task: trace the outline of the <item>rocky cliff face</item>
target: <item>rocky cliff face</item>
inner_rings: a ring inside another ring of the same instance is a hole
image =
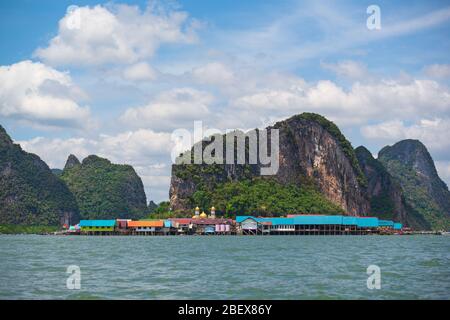
[[[285,185],[293,184],[300,185],[312,182],[327,199],[343,208],[346,213],[353,215],[366,215],[370,210],[369,200],[365,191],[366,179],[360,168],[352,147],[333,123],[316,114],[302,114],[277,123],[268,129],[279,129],[279,170],[272,178]],[[175,210],[190,210],[189,199],[201,186],[209,185],[213,188],[215,183],[219,183],[249,179],[259,176],[261,169],[261,164],[246,164],[240,165],[173,165],[170,192],[171,207]]]
[[[48,225],[59,225],[65,223],[76,223],[78,220],[78,208],[74,197],[67,187],[50,169],[37,155],[23,151],[19,145],[15,145],[4,129],[0,125],[0,224]]]
[[[430,225],[406,203],[401,186],[396,182],[383,165],[382,163],[373,157],[369,150],[362,146],[355,149],[360,166],[364,173],[368,181],[367,192],[370,199],[370,214],[380,218],[400,222],[407,226],[417,229],[429,229]]]
[[[450,226],[450,193],[447,186],[439,177],[432,158],[424,145],[419,140],[403,140],[392,146],[384,147],[379,153],[378,158],[388,171],[400,185],[403,191],[407,204],[434,229],[448,229]]]
[[[81,164],[77,157],[75,155],[71,154],[70,154],[68,158],[64,167],[64,171],[65,169],[66,171],[76,166]]]
[[[76,156],[70,155],[61,176],[75,197],[80,209],[80,214],[83,219],[103,219],[126,218],[143,218],[148,212],[145,193],[142,181],[131,166],[112,164],[109,160],[93,155],[87,157],[80,163]]]

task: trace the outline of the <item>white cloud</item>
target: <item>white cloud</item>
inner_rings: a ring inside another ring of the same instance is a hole
[[[69,154],[74,154],[81,159],[93,153],[98,145],[97,141],[81,138],[69,138],[67,139],[36,137],[30,140],[16,141],[25,151],[37,154],[48,164],[50,168],[63,168]]]
[[[449,186],[450,184],[450,161],[435,161],[436,168],[438,172],[440,178]]]
[[[146,166],[142,167],[138,166],[134,168],[138,174],[141,178],[143,182],[146,193],[149,200],[154,200],[155,202],[166,201],[169,199],[169,191],[171,175],[170,166],[164,165],[162,166],[157,164],[157,165]]]
[[[39,48],[34,52],[36,56],[51,65],[91,65],[133,63],[152,57],[159,46],[165,43],[194,43],[197,39],[195,30],[198,26],[198,22],[188,19],[187,13],[179,11],[165,10],[150,5],[142,12],[138,6],[112,4],[105,6],[100,5],[80,7],[70,11],[60,20],[58,33],[45,48]]]
[[[85,98],[84,93],[77,87],[72,82],[70,75],[56,70],[41,63],[26,60],[9,66],[0,66],[0,115],[21,120],[25,120],[38,125],[73,127],[86,126],[90,113],[89,108],[80,106],[77,101]]]
[[[155,71],[148,63],[144,62],[140,62],[132,65],[126,68],[123,72],[123,76],[126,80],[135,81],[150,81],[155,80],[157,76]]]
[[[403,121],[399,120],[392,121],[388,121],[373,125],[368,125],[361,128],[362,135],[369,139],[384,141],[392,143],[404,139],[417,139],[424,143],[431,151],[438,153],[447,151],[450,147],[450,140],[446,138],[450,129],[450,118],[442,119],[438,118],[433,120],[423,119],[414,124],[408,125]]]
[[[372,83],[355,82],[348,90],[329,80],[324,80],[313,84],[303,84],[299,81],[299,85],[276,89],[268,88],[244,95],[233,100],[231,104],[235,109],[252,110],[254,116],[271,112],[271,116],[282,115],[289,115],[305,111],[309,111],[321,113],[337,121],[339,125],[363,124],[372,119],[385,120],[395,118],[404,118],[406,114],[410,115],[413,119],[432,115],[443,114],[450,112],[450,93],[447,88],[442,86],[435,81],[427,80],[397,81],[393,80],[382,80]]]
[[[194,68],[192,72],[193,78],[198,82],[205,84],[219,85],[231,83],[234,79],[233,72],[226,66],[222,63],[218,62],[212,62],[200,67]]]
[[[162,131],[170,131],[177,128],[191,128],[193,125],[193,121],[202,119],[206,117],[210,114],[209,106],[215,98],[209,93],[190,88],[177,88],[171,90],[162,92],[148,104],[142,107],[132,108],[127,109],[120,119],[127,125],[135,127],[144,127]]]
[[[115,135],[107,135],[103,134],[96,138],[70,138],[66,139],[37,137],[30,140],[22,141],[17,141],[26,151],[36,153],[46,161],[50,167],[63,167],[68,155],[72,153],[78,157],[83,158],[91,154],[96,154],[102,157],[106,157],[113,162],[118,163],[126,163],[142,166],[153,162],[154,159],[158,159],[166,157],[170,160],[170,153],[172,145],[170,134],[155,132],[151,130],[139,129],[141,130],[121,132]]]
[[[129,163],[135,165],[141,165],[152,163],[152,159],[158,158],[170,157],[170,152],[172,148],[172,143],[170,139],[170,134],[166,133],[156,132],[151,130],[139,129],[140,130],[120,133],[116,135],[101,135],[100,140],[100,145],[99,154],[104,155],[120,163]]]
[[[450,78],[450,65],[448,64],[435,64],[425,67],[424,70],[425,74],[430,77],[439,79]]]

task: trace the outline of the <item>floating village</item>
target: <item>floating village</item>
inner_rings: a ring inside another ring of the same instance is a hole
[[[360,235],[383,234],[403,234],[405,230],[401,223],[388,220],[382,220],[376,217],[345,216],[341,215],[291,214],[284,217],[272,217],[236,216],[236,219],[231,219],[216,217],[215,208],[211,208],[209,216],[204,212],[200,213],[200,209],[197,207],[193,216],[189,218],[177,218],[146,220],[114,219],[110,220],[81,220],[77,225],[67,226],[65,230],[58,234],[75,235],[132,235],[137,236],[166,235]]]

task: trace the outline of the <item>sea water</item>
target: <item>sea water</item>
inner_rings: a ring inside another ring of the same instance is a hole
[[[90,236],[0,235],[0,299],[450,299],[450,237],[442,236],[205,236],[152,236],[146,237]],[[369,266],[379,267],[380,290],[369,285],[371,274]],[[80,289],[70,284],[76,275]]]

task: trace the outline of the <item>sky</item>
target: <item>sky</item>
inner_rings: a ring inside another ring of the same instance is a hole
[[[450,1],[256,1],[194,0],[97,2],[87,1],[0,1],[0,123],[23,149],[37,154],[53,168],[62,168],[69,154],[75,154],[80,160],[93,153],[117,163],[126,163],[133,166],[143,181],[148,200],[161,201],[168,200],[174,130],[184,128],[193,131],[194,121],[202,121],[204,128],[221,130],[261,128],[304,111],[320,113],[336,123],[354,146],[364,145],[376,156],[381,148],[404,139],[418,139],[426,145],[435,161],[440,177],[450,184]],[[378,5],[380,28],[368,28],[373,11],[366,12],[370,5]]]

